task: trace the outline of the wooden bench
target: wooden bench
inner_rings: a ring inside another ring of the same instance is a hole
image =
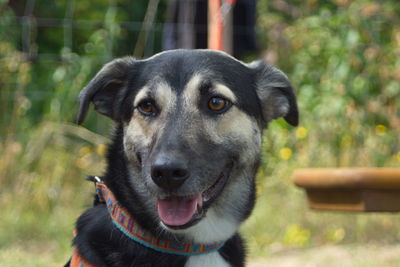
[[[356,211],[373,212],[396,212],[400,211],[400,168],[322,168],[320,169],[300,169],[295,171],[293,175],[294,183],[298,186],[306,190],[309,205],[310,209],[323,210]]]

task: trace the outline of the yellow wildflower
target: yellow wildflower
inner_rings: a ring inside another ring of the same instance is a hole
[[[341,146],[344,148],[348,148],[352,145],[353,141],[353,140],[352,136],[348,135],[346,135],[342,137],[341,140]]]
[[[338,227],[340,228],[335,228],[330,230],[327,234],[327,240],[331,242],[337,243],[343,240],[346,235],[346,232],[344,228]]]
[[[385,125],[379,124],[380,125],[376,125],[375,129],[375,133],[379,136],[381,136],[385,135],[388,129],[387,128]]]
[[[256,194],[257,196],[261,195],[263,190],[262,186],[258,184],[257,186],[256,184]]]
[[[79,153],[81,156],[85,156],[91,154],[92,152],[92,148],[89,146],[82,146],[84,147],[80,148]]]
[[[311,231],[307,229],[304,228],[298,224],[292,224],[288,226],[287,225],[286,231],[283,242],[287,245],[298,247],[303,247],[307,246],[310,240],[311,235]]]
[[[281,149],[280,152],[280,158],[284,160],[289,160],[292,156],[293,153],[291,149],[286,147],[285,147]]]
[[[107,151],[107,146],[105,144],[101,144],[97,146],[97,154],[102,155],[100,156],[105,156]]]
[[[396,155],[396,158],[399,163],[400,161],[400,153],[399,151]]]
[[[308,130],[304,127],[298,127],[296,130],[296,136],[298,139],[302,139],[306,138],[308,134]]]
[[[88,163],[86,158],[84,157],[77,159],[75,163],[78,168],[82,169],[87,167]]]

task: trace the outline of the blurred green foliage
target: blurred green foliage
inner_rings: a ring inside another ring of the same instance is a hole
[[[281,67],[288,75],[297,90],[301,117],[300,127],[291,130],[283,121],[273,122],[265,134],[263,160],[258,176],[259,186],[259,200],[255,214],[250,218],[243,230],[250,241],[251,251],[264,255],[273,247],[299,247],[354,242],[398,242],[400,237],[396,226],[399,216],[395,214],[361,214],[322,212],[313,212],[308,210],[303,192],[294,188],[290,178],[293,169],[308,167],[400,167],[400,47],[399,6],[396,1],[361,1],[337,0],[333,2],[310,0],[306,1],[259,1],[258,16],[259,37],[262,41],[264,56],[267,60]]]
[[[293,169],[305,167],[398,167],[400,162],[400,7],[396,0],[380,1],[364,0],[308,1],[260,0],[258,4],[258,32],[263,58],[285,70],[297,91],[301,116],[301,126],[293,130],[281,120],[272,123],[265,134],[262,164],[257,177],[258,204],[254,213],[242,230],[247,238],[253,256],[266,254],[273,248],[303,247],[327,244],[362,242],[400,242],[399,215],[331,213],[308,211],[303,191],[294,187],[290,179]],[[91,113],[84,128],[74,125],[77,95],[102,64],[113,57],[132,54],[142,25],[133,23],[127,28],[123,22],[142,21],[147,7],[146,1],[115,1],[113,5],[104,0],[93,2],[64,0],[49,2],[37,1],[34,12],[37,18],[65,18],[69,5],[74,4],[72,35],[67,34],[64,27],[37,27],[16,23],[15,17],[24,15],[25,1],[13,1],[13,10],[3,4],[0,10],[0,203],[2,210],[0,225],[0,249],[13,246],[31,251],[54,254],[53,260],[60,264],[70,253],[71,233],[75,219],[91,201],[92,186],[83,181],[86,174],[101,174],[104,167],[104,151],[111,122],[97,114]],[[160,50],[161,28],[156,25],[152,48],[145,51],[154,53]],[[30,58],[24,52],[24,31],[30,31]],[[166,1],[161,1],[155,22],[162,22]],[[84,25],[93,25],[93,21],[103,23],[93,28]]]

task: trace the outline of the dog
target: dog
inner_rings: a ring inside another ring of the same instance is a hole
[[[222,52],[210,50],[170,50],[143,60],[126,57],[113,60],[104,66],[81,92],[79,96],[80,109],[77,118],[77,124],[83,123],[92,102],[96,111],[112,119],[116,124],[107,153],[107,168],[103,178],[96,177],[97,190],[96,203],[79,217],[76,224],[76,235],[73,241],[75,251],[71,261],[65,266],[79,266],[129,266],[186,267],[209,266],[245,266],[245,245],[237,231],[241,223],[250,215],[255,203],[255,176],[260,160],[263,131],[270,121],[283,117],[290,125],[297,126],[299,119],[295,93],[287,77],[283,72],[263,61],[256,61],[246,64]]]

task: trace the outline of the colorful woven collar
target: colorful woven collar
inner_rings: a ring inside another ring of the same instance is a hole
[[[221,242],[208,244],[182,243],[179,243],[161,239],[156,237],[146,230],[141,227],[133,217],[129,214],[127,210],[121,207],[113,194],[104,183],[99,180],[96,176],[97,183],[96,181],[97,194],[100,201],[105,203],[115,226],[131,239],[142,245],[160,252],[172,254],[188,256],[201,255],[219,250],[225,243]]]

